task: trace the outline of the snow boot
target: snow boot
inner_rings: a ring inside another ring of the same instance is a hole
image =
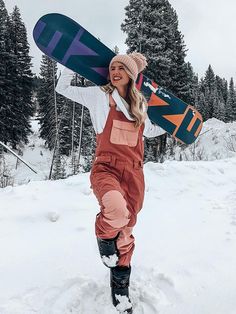
[[[131,267],[121,266],[117,266],[115,267],[110,269],[110,280],[111,292],[112,300],[113,304],[120,313],[129,314],[133,313],[132,309],[132,305],[129,296],[129,282],[131,271]]]
[[[102,239],[97,237],[97,241],[100,254],[102,261],[104,265],[110,268],[115,267],[117,266],[119,259],[119,250],[118,252],[116,241],[119,235],[119,232],[118,234],[115,238],[109,239]]]

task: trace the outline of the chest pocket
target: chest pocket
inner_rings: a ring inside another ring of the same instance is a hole
[[[136,146],[138,142],[139,128],[135,128],[134,123],[117,120],[113,120],[113,123],[110,138],[110,142],[113,144],[126,145],[130,147],[134,147]]]

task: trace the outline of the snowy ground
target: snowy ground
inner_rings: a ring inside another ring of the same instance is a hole
[[[11,174],[14,178],[14,185],[27,183],[33,180],[44,180],[48,178],[51,164],[52,157],[52,153],[45,147],[44,141],[39,136],[39,120],[31,120],[31,128],[33,132],[29,137],[29,144],[24,147],[23,152],[23,156],[21,156],[25,161],[31,165],[34,170],[36,170],[37,174],[33,172],[22,163],[20,162],[16,163],[17,160],[16,157],[9,153],[5,155],[6,161]]]
[[[227,124],[215,119],[210,119],[205,123],[201,134],[195,144],[184,149],[177,147],[174,159],[193,160],[201,159],[205,161],[166,161],[162,164],[145,164],[146,194],[144,206],[135,229],[136,249],[133,257],[130,295],[134,306],[134,314],[236,314],[235,288],[236,282],[236,122]],[[96,200],[89,187],[89,174],[82,174],[59,181],[44,181],[48,176],[52,157],[39,137],[37,120],[32,120],[33,134],[29,137],[30,142],[23,151],[23,156],[38,172],[37,176],[20,163],[15,170],[15,157],[6,153],[6,159],[15,180],[20,186],[9,187],[0,190],[0,314],[108,314],[117,313],[111,304],[109,285],[109,272],[100,261],[94,231],[95,216],[99,209]]]
[[[186,161],[195,160],[213,160],[227,158],[236,156],[236,121],[229,123],[225,123],[222,121],[213,118],[206,121],[203,125],[202,131],[196,141],[192,145],[188,145],[184,150],[182,146],[176,147],[176,148],[172,157],[176,160],[188,160]],[[167,158],[170,159],[170,156]]]
[[[25,184],[31,181],[47,180],[49,177],[50,169],[52,161],[52,155],[54,154],[45,147],[45,141],[39,137],[40,131],[39,132],[40,125],[38,119],[31,119],[31,128],[33,132],[29,137],[29,142],[22,150],[23,155],[21,157],[38,173],[36,174],[30,170],[26,165],[21,162],[17,162],[17,158],[10,153],[5,154],[6,163],[10,172],[10,173],[14,180],[13,185]],[[65,168],[67,175],[72,175],[71,162],[71,157],[63,156],[63,163],[65,163]],[[83,163],[82,156],[80,162]],[[18,154],[20,153],[17,151],[15,152]]]
[[[228,159],[209,161],[180,162],[174,161],[157,164],[149,163],[145,165],[146,187],[146,196],[144,206],[135,229],[136,248],[132,263],[133,267],[130,292],[134,307],[134,314],[236,314],[236,299],[235,295],[236,275],[236,156]],[[10,187],[0,190],[0,314],[115,314],[110,298],[108,270],[104,267],[99,258],[94,231],[94,221],[98,208],[96,200],[89,188],[89,174],[82,174],[60,181],[35,181],[25,185]]]

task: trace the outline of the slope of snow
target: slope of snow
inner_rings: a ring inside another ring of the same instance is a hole
[[[29,181],[36,180],[44,180],[48,178],[51,164],[52,157],[52,153],[45,147],[44,140],[39,137],[39,129],[40,125],[38,120],[31,120],[31,128],[33,132],[29,137],[29,142],[22,150],[23,155],[21,157],[32,166],[33,169],[36,170],[37,174],[33,172],[27,167],[22,163],[17,161],[16,157],[9,153],[5,154],[5,157],[7,161],[7,164],[12,176],[14,177],[14,185],[28,183]]]
[[[236,156],[236,121],[231,123],[225,123],[222,121],[213,118],[206,121],[203,125],[202,131],[196,141],[191,145],[189,145],[184,149],[180,146],[175,149],[174,155],[172,158],[176,160],[213,160],[227,158]]]
[[[40,125],[37,117],[31,120],[31,130],[34,132],[28,137],[29,143],[22,148],[22,158],[37,172],[36,174],[32,171],[25,165],[21,162],[17,162],[17,158],[10,153],[9,152],[5,154],[6,163],[12,176],[14,181],[14,185],[24,184],[31,181],[46,180],[49,178],[50,169],[52,161],[53,153],[52,151],[45,147],[45,141],[39,137],[40,133]],[[63,156],[63,163],[65,163],[66,171],[67,175],[72,175],[72,170],[70,166],[71,161],[71,157]],[[81,155],[80,164],[83,164],[83,159]],[[20,153],[16,151],[17,155]]]
[[[236,279],[236,157],[227,159],[211,161],[186,162],[168,161],[161,164],[147,163],[145,167],[146,185],[146,194],[144,206],[135,229],[136,247],[132,262],[133,267],[130,292],[135,314],[151,314],[155,313],[168,314],[234,314],[236,307],[235,289]],[[64,180],[54,181],[37,181],[15,187],[10,187],[0,190],[0,314],[97,314],[108,314],[117,313],[111,304],[109,282],[109,271],[102,263],[99,257],[94,230],[95,216],[99,209],[96,200],[89,187],[89,174],[81,174]]]

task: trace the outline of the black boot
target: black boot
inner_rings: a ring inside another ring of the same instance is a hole
[[[120,266],[116,266],[116,267],[110,269],[110,273],[111,277],[110,276],[111,293],[113,305],[115,306],[120,313],[125,313],[129,314],[133,313],[132,309],[132,305],[130,301],[129,294],[129,282],[131,270],[131,267]]]
[[[100,254],[102,261],[104,264],[106,266],[110,268],[114,267],[118,264],[119,256],[119,250],[118,252],[116,241],[119,235],[119,233],[115,238],[109,239],[102,239],[97,237],[97,241]]]

